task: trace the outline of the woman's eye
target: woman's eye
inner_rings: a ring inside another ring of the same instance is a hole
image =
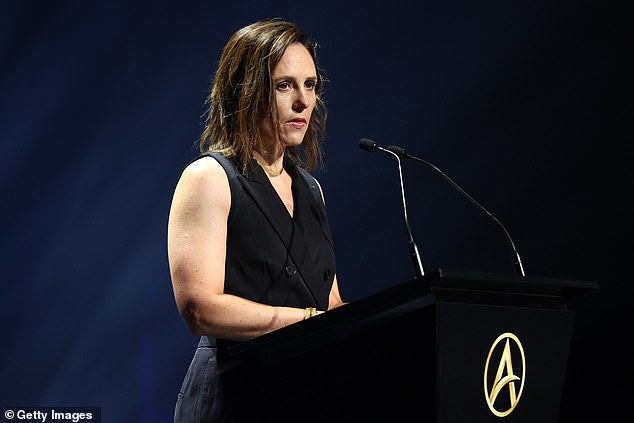
[[[289,82],[282,82],[277,85],[278,89],[285,90],[289,89],[291,87]]]
[[[314,89],[316,86],[316,81],[312,80],[310,80],[305,82],[305,87],[310,89]]]

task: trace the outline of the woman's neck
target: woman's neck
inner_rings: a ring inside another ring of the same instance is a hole
[[[256,161],[262,168],[269,177],[273,177],[280,176],[284,171],[284,156],[283,151],[279,153],[275,154],[262,154],[254,150],[253,156]]]

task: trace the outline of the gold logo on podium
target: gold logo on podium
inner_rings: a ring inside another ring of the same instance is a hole
[[[519,402],[524,386],[526,371],[526,363],[524,351],[521,343],[515,334],[508,332],[500,335],[493,343],[489,351],[486,361],[484,371],[484,391],[487,404],[493,414],[499,417],[504,417],[510,414],[515,408]],[[489,378],[489,367],[492,357],[499,358],[499,362],[494,378]],[[513,357],[521,359],[521,376],[515,374],[513,364]],[[519,391],[516,389],[519,383]]]

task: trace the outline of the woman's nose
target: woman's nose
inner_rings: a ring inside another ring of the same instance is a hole
[[[299,89],[297,90],[296,91],[296,97],[293,104],[293,109],[300,112],[304,110],[310,106],[308,95],[304,89]]]

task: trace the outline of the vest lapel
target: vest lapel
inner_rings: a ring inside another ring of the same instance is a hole
[[[255,162],[255,160],[251,160],[247,168],[248,176],[242,176],[238,178],[267,219],[287,248],[289,248],[292,232],[292,228],[293,224],[292,219],[281,200],[262,169]]]
[[[292,263],[299,273],[305,286],[321,309],[327,309],[328,304],[323,304],[317,299],[325,297],[321,292],[325,285],[321,277],[321,269],[312,269],[311,252],[304,233],[299,226],[295,223],[264,172],[253,159],[248,166],[248,176],[238,177],[245,189],[253,199],[267,219],[288,251]],[[331,244],[330,232],[327,226],[327,220],[323,214],[323,208],[318,204],[315,196],[311,194],[304,178],[300,175],[296,166],[291,163],[286,163],[287,169],[293,177],[293,191],[296,215],[303,212],[316,215],[320,229]],[[307,220],[315,217],[305,216]]]

